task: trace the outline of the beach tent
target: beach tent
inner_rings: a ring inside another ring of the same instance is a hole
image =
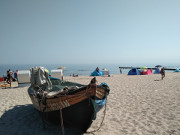
[[[142,73],[143,70],[148,68],[146,67],[142,67],[139,69],[138,70]]]
[[[148,75],[152,74],[152,72],[149,68],[148,70],[144,69],[141,73],[143,75]]]
[[[63,70],[61,69],[52,69],[50,74],[51,76],[52,77],[62,79],[63,75]]]
[[[98,70],[100,71],[94,70],[91,74],[91,76],[103,76],[104,75],[102,71]]]
[[[108,75],[109,77],[110,73],[109,70],[105,68],[102,70],[103,75]]]
[[[135,68],[131,69],[128,73],[128,75],[140,75],[141,74],[139,70]]]
[[[161,67],[156,67],[155,72],[154,70],[154,74],[160,74]]]
[[[141,67],[141,69],[147,69],[147,67]]]
[[[180,72],[180,71],[177,67],[174,71],[175,72]]]
[[[18,79],[18,83],[30,83],[30,70],[19,70],[17,73]]]

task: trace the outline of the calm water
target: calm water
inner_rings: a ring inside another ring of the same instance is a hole
[[[0,65],[0,76],[6,75],[6,71],[9,69],[13,70],[11,71],[22,70],[29,70],[31,67],[40,66],[46,67],[50,72],[52,69],[56,69],[61,66],[67,67],[64,70],[64,75],[67,76],[74,74],[77,74],[83,76],[81,75],[85,76],[89,76],[96,68],[98,66],[100,69],[101,70],[104,68],[106,68],[111,71],[109,72],[112,74],[118,74],[120,73],[119,69],[119,65],[92,65],[93,64],[89,65],[88,64],[84,65],[82,64],[80,65],[76,64],[78,65],[64,64],[63,65],[55,64],[48,65],[42,64],[39,65],[35,64],[30,64],[26,65]]]
[[[56,64],[46,64],[48,65],[42,64],[35,64],[17,65],[4,65],[0,64],[0,77],[4,76],[2,75],[6,76],[6,71],[9,69],[13,70],[11,71],[22,70],[29,70],[31,67],[40,66],[46,67],[50,72],[52,69],[56,69],[61,66],[67,67],[64,70],[64,75],[67,76],[74,74],[77,74],[81,76],[88,76],[95,70],[97,66],[102,70],[103,68],[107,68],[110,72],[111,76],[113,74],[120,74],[119,67],[120,66],[132,66],[130,65],[111,64],[100,64],[96,65],[90,64],[73,64],[62,64],[64,65]],[[130,69],[123,69],[123,74],[127,74]],[[177,68],[177,66],[167,66],[165,67]],[[148,65],[148,67],[153,67],[156,65]],[[137,65],[133,67],[140,66],[144,66],[142,65]],[[172,72],[171,70],[170,72]]]

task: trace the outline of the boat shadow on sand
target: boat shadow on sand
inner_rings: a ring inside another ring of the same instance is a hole
[[[47,135],[62,135],[62,129],[60,126],[60,124],[45,123],[46,127],[44,130],[43,125],[42,117],[39,114],[37,110],[30,104],[26,105],[20,105],[16,106],[9,110],[5,112],[4,113],[1,117],[0,120],[0,133],[4,135],[42,135],[40,134]],[[69,128],[64,128],[64,134],[67,135],[82,135],[83,133],[75,129]]]

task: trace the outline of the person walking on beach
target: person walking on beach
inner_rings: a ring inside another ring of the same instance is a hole
[[[120,67],[120,74],[122,74],[122,69]]]
[[[12,77],[10,71],[7,71],[7,83],[10,84],[10,88],[11,86],[11,81]]]
[[[165,67],[161,68],[160,73],[162,77],[162,81],[165,76],[165,68],[163,68]]]

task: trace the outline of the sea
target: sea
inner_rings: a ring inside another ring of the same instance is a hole
[[[133,65],[133,66],[129,64],[123,65],[125,64],[0,64],[0,77],[5,76],[6,76],[6,71],[10,69],[10,70],[15,72],[17,70],[30,70],[30,68],[35,67],[39,67],[39,66],[47,68],[50,72],[53,69],[57,69],[61,66],[65,67],[64,72],[64,76],[70,76],[74,74],[81,76],[90,76],[91,72],[92,73],[98,66],[100,70],[103,70],[105,68],[109,70],[110,71],[110,75],[119,74],[120,74],[120,70],[119,67],[144,67],[142,66],[151,67],[155,67],[155,65],[142,65],[144,64],[138,65]],[[122,69],[122,74],[127,74],[130,69]],[[173,66],[167,65],[164,67],[173,68],[179,68],[180,66]],[[172,71],[166,71],[169,72],[174,72]]]

